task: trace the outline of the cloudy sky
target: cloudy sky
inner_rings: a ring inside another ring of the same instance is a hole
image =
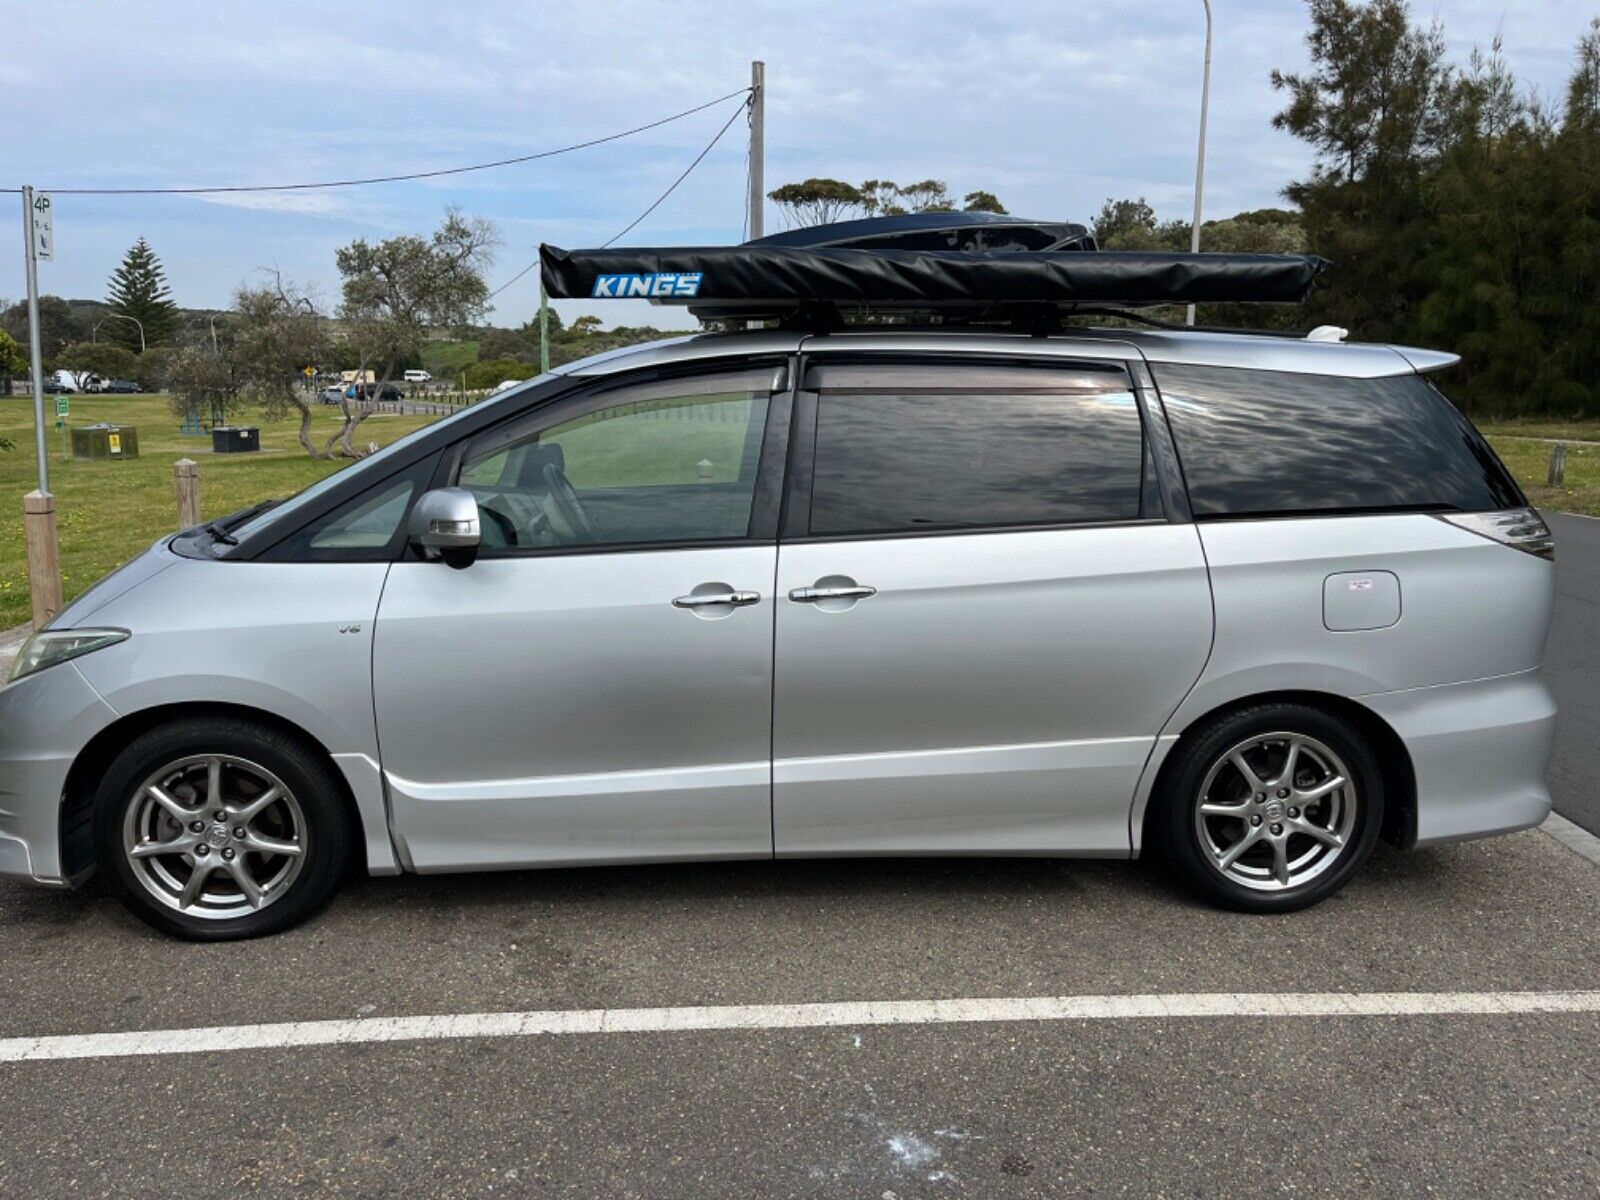
[[[1088,220],[1107,196],[1145,195],[1163,216],[1187,215],[1192,189],[1204,21],[1201,0],[1064,0],[727,2],[441,3],[427,1],[90,3],[0,0],[0,92],[6,99],[0,186],[111,187],[278,183],[428,170],[528,153],[619,132],[743,87],[753,58],[767,62],[767,186],[812,175],[946,180],[955,195],[984,187],[1021,215]],[[275,267],[337,302],[333,252],[344,241],[428,230],[448,204],[498,221],[505,241],[490,280],[497,286],[529,263],[539,243],[598,245],[627,225],[690,163],[739,103],[732,101],[635,137],[521,166],[446,179],[338,190],[200,197],[55,196],[57,260],[41,266],[41,290],[73,297],[103,297],[106,278],[128,244],[143,234],[162,257],[178,301],[222,307],[236,284]],[[1216,216],[1276,202],[1279,188],[1308,164],[1303,146],[1271,129],[1270,69],[1303,66],[1304,6],[1294,0],[1218,0],[1205,211]],[[1560,97],[1574,45],[1595,7],[1549,0],[1413,0],[1418,16],[1440,18],[1455,56],[1502,33],[1513,69],[1548,98]],[[718,243],[739,240],[744,220],[745,124],[739,120],[689,179],[621,244]],[[498,296],[494,321],[517,324],[537,310],[535,273]],[[0,298],[17,299],[24,289],[19,231],[0,239]],[[670,312],[618,301],[599,312],[608,321],[675,323]],[[781,215],[768,205],[767,230],[782,228]]]

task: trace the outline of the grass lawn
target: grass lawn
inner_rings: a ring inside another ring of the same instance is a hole
[[[55,494],[65,596],[68,600],[178,526],[172,464],[183,456],[199,463],[202,514],[207,520],[271,497],[283,497],[348,464],[347,460],[317,461],[306,456],[296,440],[297,421],[261,423],[262,451],[250,455],[213,455],[209,437],[183,437],[165,396],[72,396],[70,424],[76,426],[106,421],[138,427],[140,458],[104,462],[62,461],[60,435],[53,426],[54,397],[46,397],[51,491]],[[16,450],[0,453],[0,630],[30,619],[21,498],[36,486],[31,398],[0,398],[0,436],[16,442]],[[384,444],[434,419],[426,416],[373,414],[358,428],[357,441]],[[335,407],[317,405],[313,437],[318,444],[339,427]]]
[[[1600,421],[1566,422],[1515,421],[1480,426],[1496,451],[1521,484],[1532,503],[1541,508],[1600,516]],[[1567,449],[1564,484],[1557,488],[1545,485],[1553,440],[1566,441]]]

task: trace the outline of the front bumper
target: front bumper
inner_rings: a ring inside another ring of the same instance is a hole
[[[1416,782],[1417,846],[1506,833],[1541,824],[1553,806],[1545,778],[1553,743],[1557,704],[1537,669],[1493,678],[1358,697],[1359,701],[1386,720],[1400,737],[1409,751]]]
[[[20,877],[59,886],[70,883],[62,867],[60,807],[68,772],[84,745],[118,716],[69,661],[0,688],[0,876]]]

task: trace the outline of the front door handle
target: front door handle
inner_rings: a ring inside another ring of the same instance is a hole
[[[733,590],[722,591],[690,594],[678,597],[672,600],[673,606],[688,609],[718,606],[742,607],[758,603],[761,595],[756,591]]]
[[[870,597],[876,594],[877,588],[860,584],[849,586],[822,586],[795,588],[789,592],[789,600],[796,602],[814,602],[830,600],[856,600]]]

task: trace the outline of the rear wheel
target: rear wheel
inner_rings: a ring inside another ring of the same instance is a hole
[[[350,860],[352,831],[331,768],[319,754],[273,728],[241,720],[203,719],[158,727],[136,738],[110,765],[96,799],[95,826],[97,857],[127,905],[144,920],[167,933],[196,940],[225,940],[274,933],[299,922],[332,896]]]
[[[1381,770],[1359,730],[1344,718],[1303,704],[1258,705],[1213,720],[1186,739],[1165,771],[1157,823],[1164,850],[1185,883],[1205,897],[1226,906],[1252,912],[1292,911],[1317,903],[1341,887],[1371,854],[1381,825],[1384,801]]]

